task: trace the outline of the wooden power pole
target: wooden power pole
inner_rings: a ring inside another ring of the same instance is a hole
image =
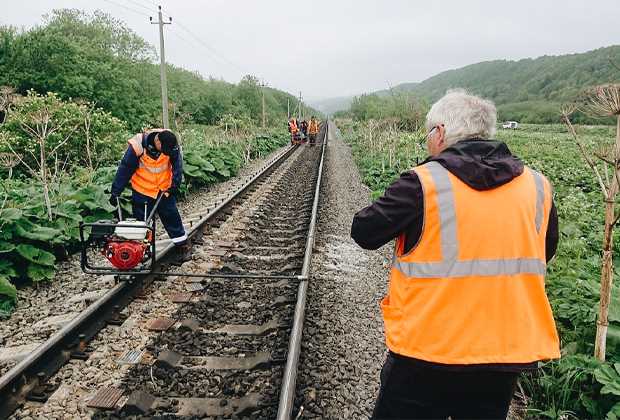
[[[168,129],[169,127],[168,104],[166,69],[165,54],[164,43],[163,26],[172,23],[172,19],[170,16],[167,22],[163,21],[161,6],[159,6],[158,18],[158,22],[153,22],[152,16],[149,18],[152,24],[156,24],[159,26],[160,48],[160,72],[162,99],[162,110],[163,128]]]

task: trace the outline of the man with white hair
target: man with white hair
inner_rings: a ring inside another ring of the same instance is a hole
[[[550,184],[543,175],[525,166],[502,142],[491,140],[495,134],[496,110],[493,103],[461,90],[451,90],[432,106],[426,117],[426,142],[430,157],[394,182],[378,200],[354,215],[351,237],[363,248],[376,249],[396,238],[388,294],[381,302],[388,355],[381,373],[381,386],[372,418],[506,418],[519,373],[537,368],[538,361],[559,358],[559,340],[544,284],[546,264],[555,254],[558,240],[558,221]]]

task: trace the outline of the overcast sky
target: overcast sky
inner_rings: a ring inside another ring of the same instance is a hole
[[[381,89],[403,82],[420,81],[442,71],[486,60],[507,58],[512,59],[579,52],[620,43],[620,0],[522,0],[518,1],[464,0],[316,0],[303,2],[291,0],[161,0],[165,16],[172,16],[174,24],[165,26],[167,60],[173,64],[233,82],[238,81],[243,74],[252,73],[271,85],[295,94],[302,90],[305,100],[355,94]],[[41,23],[42,15],[56,8],[101,9],[122,20],[153,45],[159,46],[157,27],[149,24],[148,15],[156,16],[156,0],[6,0],[0,16],[0,24],[28,27]]]

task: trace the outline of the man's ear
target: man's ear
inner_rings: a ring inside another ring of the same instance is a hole
[[[445,132],[445,127],[442,123],[441,125],[439,125],[437,129],[438,131],[438,137],[439,135],[438,142],[439,144],[443,145],[446,143]]]

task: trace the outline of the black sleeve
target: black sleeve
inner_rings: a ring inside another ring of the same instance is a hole
[[[114,181],[111,190],[112,194],[116,196],[120,196],[132,177],[139,165],[139,159],[130,145],[126,151],[118,167]]]
[[[404,232],[413,231],[421,232],[423,217],[423,193],[420,181],[415,173],[412,171],[401,174],[400,178],[390,185],[382,196],[370,205],[356,213],[353,219],[351,230],[351,236],[360,247],[373,250],[381,247]],[[417,238],[406,238],[412,240],[417,242]]]
[[[182,150],[179,148],[170,158],[172,169],[173,174],[171,188],[178,189],[182,183],[183,177],[183,163]]]
[[[556,253],[559,239],[559,222],[558,218],[557,209],[552,199],[552,203],[546,235],[546,261],[549,262],[553,257]]]

